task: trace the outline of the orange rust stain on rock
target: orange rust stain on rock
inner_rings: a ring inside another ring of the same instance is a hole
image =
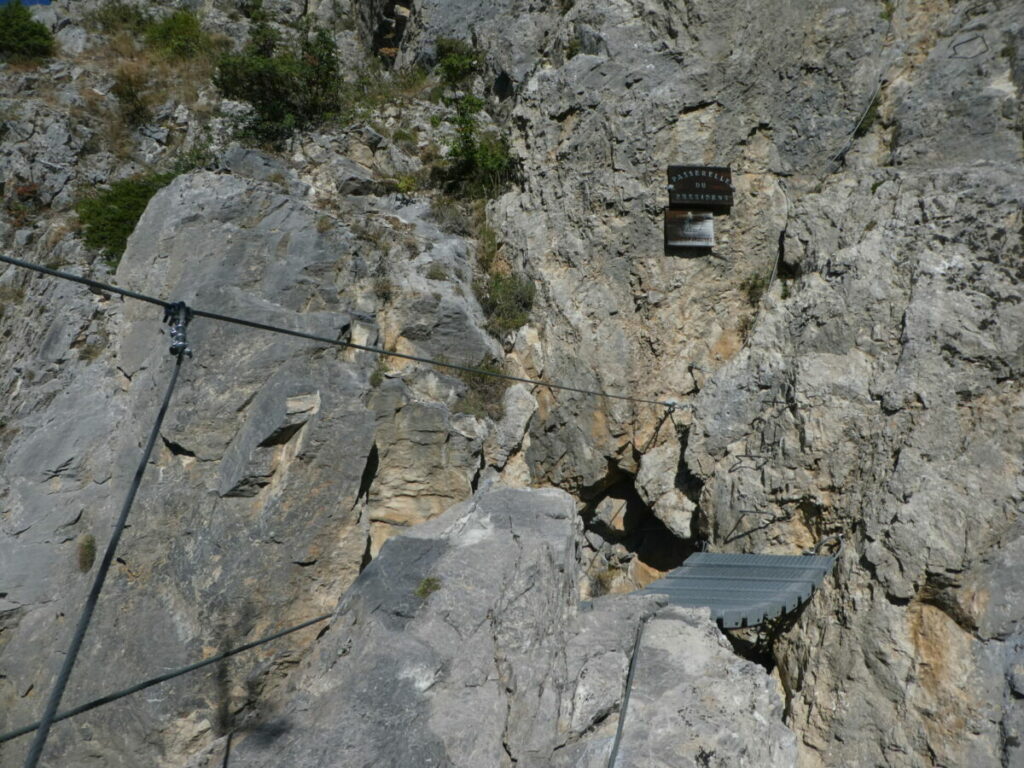
[[[959,764],[962,746],[950,739],[950,734],[965,733],[978,704],[969,694],[973,672],[970,636],[940,609],[928,604],[916,602],[907,609],[909,635],[915,651],[917,686],[910,691],[909,702],[925,716],[921,718],[932,749],[941,764]]]
[[[735,330],[726,329],[718,336],[710,350],[713,357],[722,362],[727,361],[739,351],[742,346],[742,340]]]
[[[606,413],[599,409],[595,409],[592,416],[590,432],[591,439],[600,444],[607,439],[609,432]]]

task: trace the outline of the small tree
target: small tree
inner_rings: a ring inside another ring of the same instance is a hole
[[[226,97],[247,102],[253,106],[253,114],[245,128],[246,132],[261,141],[279,146],[290,137],[295,130],[322,123],[341,110],[339,62],[336,44],[325,29],[304,32],[297,48],[288,49],[283,46],[277,33],[260,13],[254,24],[249,42],[241,53],[224,56],[219,63],[213,82]]]
[[[213,45],[209,35],[202,29],[199,18],[188,10],[179,10],[159,21],[150,23],[145,30],[145,37],[147,45],[173,59],[192,59],[209,51]]]
[[[55,45],[52,34],[46,26],[32,19],[30,11],[18,0],[14,0],[0,9],[0,59],[40,59],[49,56],[53,53]]]

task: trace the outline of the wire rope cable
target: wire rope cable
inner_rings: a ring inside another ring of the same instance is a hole
[[[137,492],[160,430],[176,385],[185,355],[179,354],[176,359],[162,403],[110,539],[80,616],[68,650],[57,678],[48,699],[35,736],[25,761],[24,768],[35,768],[40,760],[52,724],[100,595]]]
[[[886,72],[891,64],[884,61],[884,57],[878,56],[882,59],[875,80],[875,85],[871,95],[850,132],[848,133],[843,147],[830,157],[826,165],[821,181],[839,167],[852,146],[858,132],[868,116],[880,95]],[[893,31],[893,19],[900,0],[895,0],[888,14],[886,30],[883,36],[880,54],[889,46],[888,40]],[[765,293],[774,284],[782,254],[782,248],[779,247]]]
[[[41,265],[0,254],[0,261],[40,273],[85,285],[91,288],[120,295],[129,298],[161,306],[166,308],[172,303],[137,292],[114,286],[81,276],[49,268]]]
[[[633,650],[630,660],[617,727],[608,762],[608,768],[615,768],[621,741],[623,734],[629,700],[637,663],[639,656],[644,632],[647,622],[654,616],[652,614],[642,618],[637,629]]]
[[[308,620],[299,624],[223,652],[204,660],[165,673],[120,690],[110,693],[54,715],[52,722],[56,723],[115,701],[175,678],[225,660],[233,656],[331,618],[332,614],[328,613]],[[0,744],[30,733],[41,726],[41,720],[0,735]]]
[[[308,340],[426,364],[477,375],[486,376],[550,389],[577,393],[585,395],[658,406],[675,410],[683,405],[673,400],[660,400],[612,393],[512,375],[415,355],[386,350],[381,348],[286,328],[280,326],[190,307],[193,316]],[[108,291],[130,298],[147,302],[168,308],[172,303],[152,296],[119,288],[97,281],[44,267],[0,254],[0,261],[55,277],[84,284],[98,290]]]

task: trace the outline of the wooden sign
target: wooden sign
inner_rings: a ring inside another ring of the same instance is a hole
[[[731,179],[731,169],[727,167],[671,165],[668,169],[669,204],[671,208],[681,208],[694,211],[711,211],[715,213],[728,213],[733,204],[733,187]]]

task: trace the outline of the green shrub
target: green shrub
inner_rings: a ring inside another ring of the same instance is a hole
[[[498,241],[497,232],[484,221],[477,226],[476,238],[477,240],[477,247],[476,251],[477,263],[483,272],[489,273],[494,263],[498,250]]]
[[[344,121],[367,120],[373,112],[383,106],[397,104],[419,94],[423,89],[428,75],[424,69],[417,67],[389,71],[383,68],[377,59],[355,71],[353,75],[339,84],[340,95],[341,115]],[[392,137],[397,141],[402,141],[401,137],[396,135]],[[409,150],[415,150],[415,138]]]
[[[198,17],[190,11],[179,10],[161,20],[150,23],[145,28],[145,39],[148,46],[174,59],[191,59],[208,52],[213,48],[210,36],[202,28]]]
[[[210,166],[215,159],[215,154],[211,148],[208,133],[203,140],[198,141],[188,150],[180,151],[171,166],[170,173],[174,176],[180,175]]]
[[[757,307],[768,286],[768,278],[757,273],[753,273],[743,280],[740,285],[740,289],[744,292],[750,305]]]
[[[149,100],[146,94],[146,87],[148,83],[148,77],[143,67],[128,65],[124,65],[116,72],[114,85],[110,90],[118,100],[121,116],[126,125],[134,128],[147,123],[150,117]]]
[[[449,145],[448,163],[444,171],[445,181],[453,191],[466,197],[479,198],[494,197],[514,176],[514,164],[506,140],[493,132],[479,133],[476,115],[483,108],[483,102],[478,98],[468,94],[453,102],[454,110],[451,120],[455,129],[455,135]]]
[[[467,385],[466,391],[455,405],[454,411],[473,415],[479,418],[488,417],[496,421],[503,417],[503,396],[510,383],[508,380],[481,373],[475,373],[450,369],[453,374]],[[504,373],[500,363],[485,359],[475,366],[479,370],[495,373]]]
[[[438,281],[443,281],[448,279],[448,273],[442,265],[435,263],[428,268],[426,273],[426,277],[431,280]]]
[[[0,9],[0,59],[31,60],[45,58],[53,53],[55,46],[52,34],[45,25],[33,19],[29,10],[18,0],[14,0]]]
[[[479,281],[475,286],[478,299],[487,317],[486,328],[494,335],[501,336],[510,331],[517,329],[528,322],[535,295],[535,286],[532,281],[525,277],[512,274],[507,275],[499,272],[492,272],[485,281]]]
[[[453,87],[462,83],[479,69],[479,55],[472,46],[462,40],[450,38],[439,38],[436,43],[438,62],[438,71],[443,82],[448,85]]]
[[[436,196],[431,200],[430,217],[444,231],[462,235],[471,235],[473,228],[472,218],[460,201],[449,195],[441,194]]]
[[[377,275],[373,281],[373,290],[374,294],[380,302],[386,304],[393,298],[394,292],[390,278],[385,275]]]
[[[248,44],[241,53],[225,55],[219,63],[213,82],[226,97],[248,102],[253,108],[253,114],[244,129],[245,133],[268,145],[281,146],[296,130],[321,123],[340,112],[341,106],[337,47],[326,30],[322,29],[303,34],[297,48],[284,48],[276,32],[264,20],[255,24]]]
[[[98,8],[85,15],[85,24],[89,29],[109,33],[120,31],[126,31],[136,34],[142,34],[152,22],[151,17],[138,6],[117,0],[109,0]]]
[[[387,364],[383,357],[378,357],[377,363],[369,378],[369,382],[370,386],[375,388],[380,386],[383,381],[388,370]]]
[[[4,317],[9,309],[13,308],[21,304],[25,297],[25,290],[20,287],[16,287],[9,284],[4,284],[0,286],[0,318]]]
[[[108,189],[78,202],[76,207],[84,232],[83,239],[87,246],[101,251],[110,266],[116,266],[124,252],[129,237],[153,195],[173,180],[175,173],[149,174],[115,182]]]
[[[879,110],[881,102],[881,93],[875,95],[875,96],[865,112],[861,120],[856,127],[854,133],[855,138],[861,138],[867,135],[879,117]]]

